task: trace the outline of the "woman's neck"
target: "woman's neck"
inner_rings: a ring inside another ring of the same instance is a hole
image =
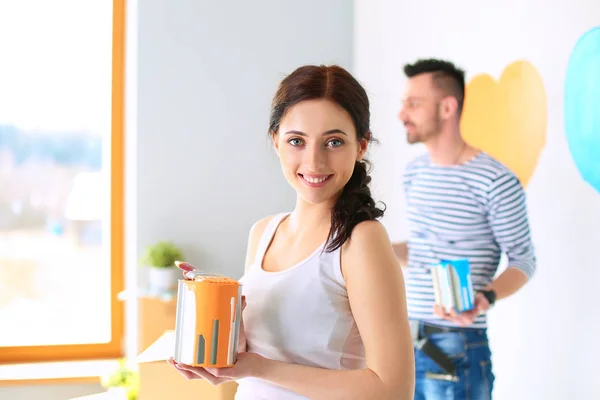
[[[287,223],[287,227],[290,232],[299,235],[315,235],[323,232],[328,233],[331,225],[331,210],[333,206],[333,202],[326,202],[318,204],[310,204],[301,199],[297,199],[296,206],[294,210],[289,217]]]

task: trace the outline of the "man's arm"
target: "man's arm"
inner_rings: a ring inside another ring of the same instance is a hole
[[[392,246],[397,259],[398,259],[400,264],[402,268],[407,268],[408,266],[408,247],[407,242],[399,242],[397,243],[393,243]]]
[[[486,286],[484,290],[493,290],[496,294],[496,300],[505,298],[515,293],[525,285],[528,281],[529,277],[523,273],[521,269],[509,266],[506,270],[501,273],[493,282]]]
[[[508,255],[508,268],[485,287],[486,291],[492,289],[496,294],[496,300],[505,298],[515,293],[524,286],[536,270],[536,259],[530,233],[527,211],[525,193],[518,179],[510,172],[499,176],[492,184],[488,194],[487,218],[494,236],[502,251]],[[453,321],[463,326],[470,325],[475,319],[479,312],[485,312],[491,306],[483,293],[477,293],[475,299],[475,309],[458,314],[454,310],[447,314],[439,307],[434,310],[435,314],[446,320]]]
[[[536,268],[536,259],[530,231],[526,201],[526,196],[522,186],[516,177],[511,172],[499,176],[492,184],[489,192],[488,215],[488,220],[496,240],[508,259],[508,268],[486,287],[495,291],[497,299],[505,298],[515,293],[524,286],[534,273]]]

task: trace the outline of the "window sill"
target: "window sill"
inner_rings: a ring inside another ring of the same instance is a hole
[[[0,386],[42,384],[94,382],[99,382],[100,377],[110,373],[118,367],[118,360],[110,359],[107,360],[73,361],[63,362],[53,362],[18,364],[8,364],[0,365]]]

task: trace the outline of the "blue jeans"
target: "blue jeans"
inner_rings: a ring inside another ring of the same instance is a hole
[[[487,333],[485,329],[464,329],[459,332],[450,332],[436,333],[429,336],[429,340],[444,353],[450,357],[456,366],[457,382],[445,379],[444,371],[430,358],[420,350],[415,349],[416,373],[416,383],[415,400],[487,400],[491,399],[494,380],[491,362],[491,353],[488,343]]]

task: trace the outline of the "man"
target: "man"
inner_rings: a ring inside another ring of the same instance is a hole
[[[404,181],[409,229],[408,243],[394,243],[394,249],[406,273],[408,309],[413,327],[417,380],[415,399],[490,399],[494,380],[486,328],[486,312],[495,302],[516,293],[531,277],[536,267],[536,260],[530,235],[525,194],[517,177],[505,166],[486,153],[467,144],[460,135],[460,120],[465,94],[464,72],[449,62],[429,58],[404,67],[408,82],[399,118],[406,128],[407,140],[410,144],[423,143],[428,151],[407,164]],[[460,313],[453,311],[447,313],[435,303],[431,266],[442,261],[468,259],[475,294],[474,309]],[[494,280],[502,252],[508,257],[508,268]]]

